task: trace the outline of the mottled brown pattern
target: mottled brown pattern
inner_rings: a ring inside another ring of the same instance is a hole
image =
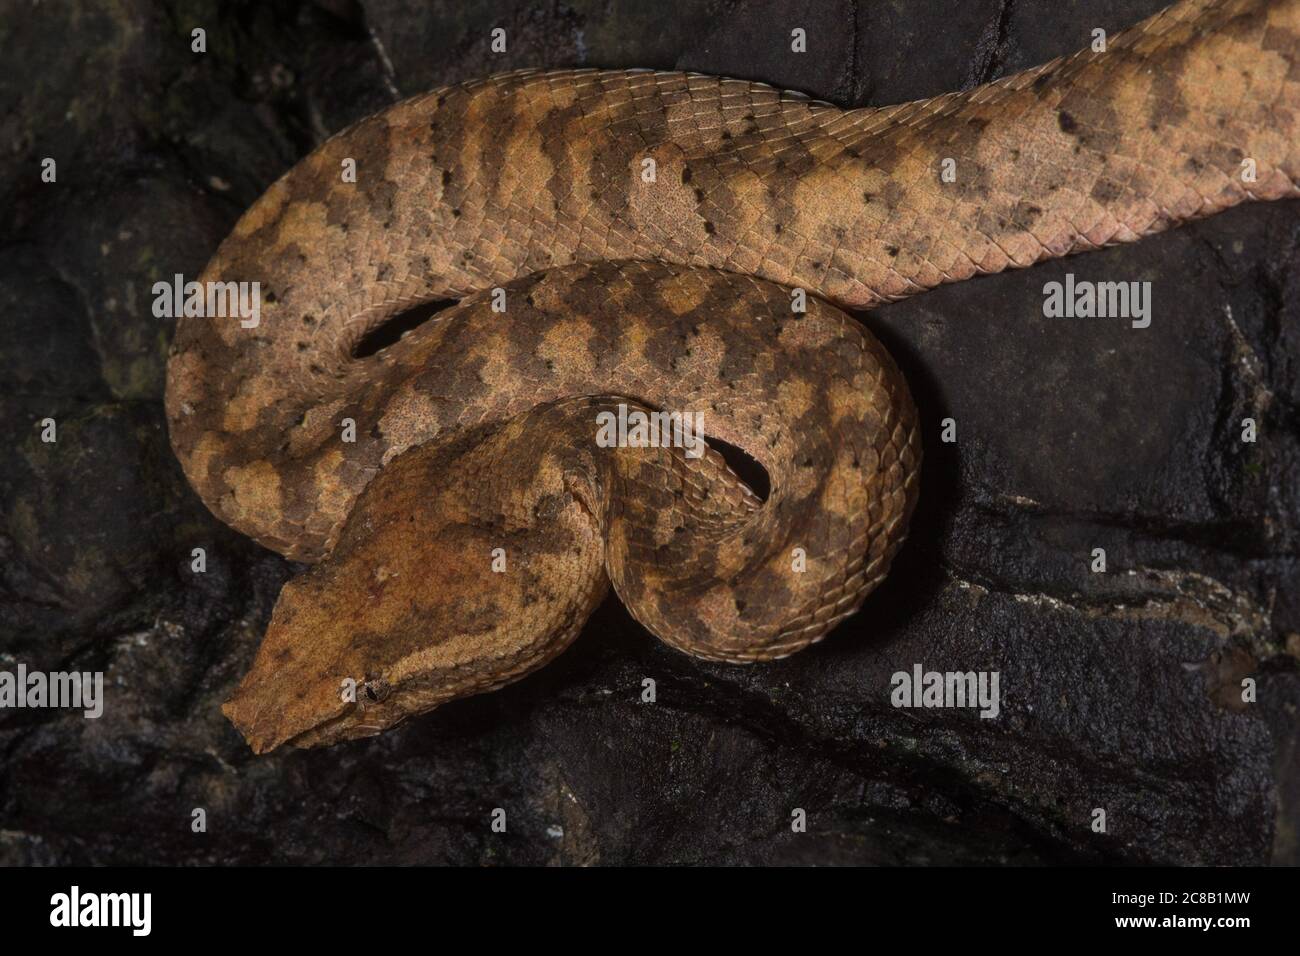
[[[842,110],[751,83],[689,74],[624,71],[523,72],[440,90],[400,103],[334,136],[271,187],[242,218],[200,278],[262,282],[262,324],[245,330],[233,319],[181,319],[169,368],[167,402],[173,444],[191,482],[219,517],[269,547],[318,566],[286,587],[257,660],[226,710],[255,749],[325,743],[376,732],[413,713],[512,681],[560,652],[611,582],[632,613],[660,638],[696,656],[740,662],[784,656],[816,640],[857,607],[888,570],[915,501],[920,451],[914,410],[898,372],[876,340],[832,305],[862,308],[972,276],[1140,237],[1247,200],[1297,196],[1300,0],[1189,0],[1110,39],[1108,53],[1084,52],[967,92],[883,109]],[[594,415],[621,402],[703,415],[707,434],[745,449],[769,471],[771,496],[761,504],[714,453],[692,461],[680,449],[596,448]],[[412,304],[451,297],[461,304],[378,354],[358,360],[353,351],[365,334]],[[358,703],[342,703],[338,686],[350,676],[367,687]],[[791,286],[812,292],[806,316],[791,312]],[[504,548],[509,570],[491,571],[491,549]],[[492,288],[505,288],[507,312],[492,311]],[[340,180],[343,160],[356,160],[357,183]],[[356,421],[356,443],[340,441],[342,420]],[[940,178],[945,158],[956,161],[956,182]],[[1242,159],[1254,160],[1256,181],[1242,180]],[[643,181],[644,159],[655,160],[655,181]]]

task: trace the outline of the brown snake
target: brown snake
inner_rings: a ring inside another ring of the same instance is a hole
[[[284,587],[254,665],[224,709],[255,751],[368,736],[451,699],[500,687],[545,664],[573,639],[610,584],[644,627],[675,647],[708,660],[759,661],[795,653],[851,614],[887,573],[916,501],[920,448],[916,411],[896,366],[874,337],[836,307],[866,308],[946,283],[1144,236],[1246,201],[1296,197],[1300,171],[1300,0],[1187,0],[1085,52],[965,92],[892,107],[843,110],[753,83],[691,74],[624,71],[521,72],[438,90],[395,105],[330,138],[266,191],[222,244],[200,280],[261,282],[261,324],[189,316],[179,322],[168,368],[166,403],[173,446],[191,483],[216,516],[267,547],[316,566]],[[596,415],[619,407],[700,414],[705,434],[743,449],[768,471],[771,494],[762,503],[712,449],[696,458],[680,447],[601,447]],[[362,337],[416,303],[461,300],[377,354],[355,357]]]

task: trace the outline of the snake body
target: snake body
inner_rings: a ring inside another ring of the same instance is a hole
[[[1300,176],[1300,0],[1186,0],[1091,49],[965,92],[892,107],[845,110],[743,80],[638,71],[525,71],[433,91],[395,105],[330,138],[268,189],[223,242],[199,281],[260,281],[261,324],[189,316],[179,321],[168,368],[166,404],[173,446],[192,485],[218,518],[270,548],[316,566],[284,588],[253,667],[224,709],[255,750],[321,744],[376,733],[410,715],[518,679],[564,649],[611,584],[631,613],[659,638],[692,655],[724,661],[766,660],[799,651],[854,611],[887,572],[916,501],[920,446],[917,416],[901,374],[880,344],[840,308],[867,308],[942,284],[1140,237],[1247,201],[1295,197]],[[594,439],[599,414],[624,409],[699,414],[707,436],[740,447],[768,471],[771,492],[762,502],[712,449],[695,458],[680,447],[601,447]],[[442,299],[458,302],[375,355],[356,356],[366,336],[412,306]]]

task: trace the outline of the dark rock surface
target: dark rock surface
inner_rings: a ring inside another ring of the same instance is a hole
[[[296,569],[217,524],[187,488],[168,447],[160,397],[171,323],[150,314],[152,283],[198,270],[244,207],[317,141],[398,96],[490,72],[532,65],[682,68],[765,80],[847,105],[894,102],[980,82],[1082,46],[1095,26],[1115,30],[1156,9],[1159,0],[974,0],[970,3],[743,0],[527,2],[72,0],[8,7],[2,16],[0,302],[0,668],[104,670],[108,704],[100,720],[55,710],[0,710],[0,862],[901,863],[1300,863],[1300,276],[1297,204],[1249,208],[1130,246],[942,289],[865,317],[903,364],[926,421],[927,467],[913,536],[886,585],[826,642],[787,661],[747,669],[700,663],[660,646],[609,601],[566,655],[535,676],[493,695],[455,703],[382,737],[331,749],[254,758],[217,709],[252,656],[280,586]],[[1044,320],[1043,284],[1069,273],[1101,280],[1151,280],[1156,319],[1145,331],[1116,320]],[[920,662],[929,670],[999,670],[1004,701],[996,721],[967,710],[901,710],[890,707],[890,675]],[[488,32],[506,27],[509,53],[490,54]],[[792,27],[807,29],[810,53],[789,52]],[[40,182],[41,158],[58,159],[58,183]],[[1258,443],[1238,440],[1246,416],[1259,420]],[[1241,703],[1240,680],[1257,679],[1258,703]],[[207,29],[208,53],[190,52],[192,28]],[[58,443],[40,442],[39,421],[56,419]],[[209,570],[191,574],[189,551],[203,546]],[[938,441],[945,417],[957,420],[957,444]],[[1107,574],[1088,570],[1095,547],[1107,550]],[[657,680],[657,703],[640,702],[643,678]],[[508,811],[505,835],[488,827],[495,807]],[[1107,809],[1107,834],[1089,828],[1096,807]],[[807,810],[807,833],[791,832],[793,809]],[[196,807],[207,810],[207,833],[191,832]]]

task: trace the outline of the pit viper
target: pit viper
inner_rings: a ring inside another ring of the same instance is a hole
[[[946,283],[1139,238],[1246,201],[1295,197],[1300,176],[1300,0],[1186,0],[1077,54],[966,91],[884,108],[843,109],[753,82],[676,72],[587,70],[517,72],[436,90],[393,105],[328,139],[275,182],[240,218],[199,281],[260,283],[259,322],[191,315],[179,319],[168,363],[166,407],[172,445],[191,484],[217,518],[272,550],[314,566],[284,586],[253,665],[223,709],[255,752],[369,736],[449,700],[498,688],[542,666],[569,645],[610,586],[637,621],[674,648],[707,660],[746,662],[784,657],[822,638],[885,577],[917,500],[921,445],[917,412],[898,368],[874,336],[841,309],[866,309]],[[671,440],[598,440],[598,422],[661,413],[699,422],[712,448]],[[768,473],[766,498],[741,481],[718,449],[739,447]],[[374,332],[428,302],[446,307],[377,350]]]

